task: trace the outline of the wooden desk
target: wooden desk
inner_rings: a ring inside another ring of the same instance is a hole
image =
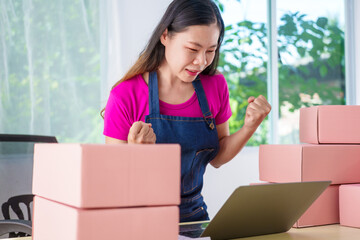
[[[351,240],[360,239],[360,229],[341,226],[337,224],[333,225],[329,225],[316,227],[298,228],[293,228],[288,231],[289,232],[277,234],[264,235],[262,236],[243,238],[237,238],[240,240]]]
[[[360,229],[340,226],[341,225],[328,225],[326,226],[314,227],[302,228],[298,229],[292,228],[288,232],[279,234],[273,234],[253,237],[243,238],[238,238],[238,240],[355,240],[360,239]],[[24,237],[22,238],[11,238],[11,240],[32,240],[32,237]],[[115,235],[113,239],[116,239]]]

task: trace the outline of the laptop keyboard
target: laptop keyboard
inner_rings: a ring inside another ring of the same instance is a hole
[[[198,223],[184,224],[185,225],[180,224],[180,226],[179,235],[188,237],[193,238],[199,238],[207,226],[208,224],[208,222],[200,222],[202,223]]]

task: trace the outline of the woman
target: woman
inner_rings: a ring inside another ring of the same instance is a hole
[[[263,96],[249,98],[243,127],[235,133],[230,136],[228,120],[232,114],[229,103],[229,93],[225,79],[216,69],[219,58],[219,50],[224,34],[224,23],[217,7],[212,0],[174,0],[169,6],[163,17],[153,33],[145,49],[136,62],[120,81],[115,84],[106,105],[104,131],[107,143],[179,143],[181,147],[181,193],[180,222],[204,220],[209,220],[201,192],[203,184],[203,174],[208,163],[217,168],[229,161],[240,151],[272,108]]]

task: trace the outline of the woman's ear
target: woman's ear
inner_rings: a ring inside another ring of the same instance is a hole
[[[168,35],[168,29],[165,29],[165,30],[161,36],[160,39],[161,43],[165,46],[166,46],[169,36]]]

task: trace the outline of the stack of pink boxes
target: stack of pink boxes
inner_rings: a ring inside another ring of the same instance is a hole
[[[33,187],[34,198],[33,235],[33,240],[83,240],[116,239],[142,240],[147,239],[157,240],[162,239],[167,240],[178,239],[178,230],[180,195],[180,146],[172,144],[164,145],[127,145],[73,144],[36,144],[34,156]]]
[[[327,180],[333,181],[332,183],[295,224],[295,227],[301,227],[340,223],[347,226],[360,227],[360,184],[360,180],[360,106],[316,106],[318,107],[302,108],[300,111],[300,142],[305,144],[293,145],[264,145],[260,146],[259,155],[259,168],[260,180],[270,182],[320,181]]]

